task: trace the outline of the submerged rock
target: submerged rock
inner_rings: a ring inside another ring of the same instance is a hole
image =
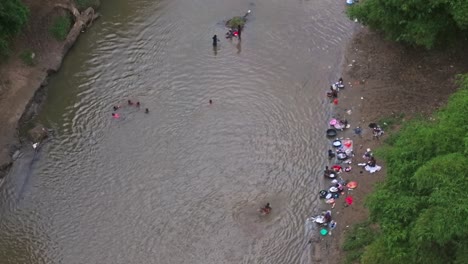
[[[40,142],[47,138],[48,137],[48,133],[47,129],[43,126],[39,124],[38,123],[35,127],[28,131],[28,134],[32,142]]]

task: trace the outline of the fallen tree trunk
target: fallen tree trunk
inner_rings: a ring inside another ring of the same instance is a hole
[[[91,26],[94,20],[100,17],[99,13],[95,12],[92,7],[87,8],[87,9],[80,13],[79,11],[73,3],[67,2],[69,3],[61,3],[54,5],[57,7],[62,8],[70,12],[74,17],[74,22],[73,26],[69,32],[63,44],[61,52],[57,58],[56,62],[52,64],[49,70],[55,72],[60,68],[62,61],[65,55],[73,45],[76,41],[81,32],[82,32],[87,28]]]

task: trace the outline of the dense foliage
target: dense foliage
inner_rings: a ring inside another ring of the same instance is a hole
[[[468,199],[468,117],[468,75],[459,78],[460,88],[450,99],[447,106],[428,120],[413,121],[405,125],[392,142],[377,153],[385,158],[388,171],[386,179],[367,200],[371,220],[377,223],[381,233],[366,249],[361,258],[361,263],[367,264],[384,263],[384,264],[419,263],[468,263],[468,207],[466,203]]]
[[[24,25],[27,21],[29,13],[27,8],[23,4],[20,0],[1,0],[0,3],[0,55],[4,55],[8,53],[8,45],[12,37],[19,32]]]
[[[463,0],[364,0],[359,3],[352,6],[348,9],[348,15],[353,19],[357,18],[361,22],[375,29],[382,30],[389,38],[411,44],[419,45],[431,48],[436,45],[449,43],[460,38],[465,38],[468,34],[468,0]]]

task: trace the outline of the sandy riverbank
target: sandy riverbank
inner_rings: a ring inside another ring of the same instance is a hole
[[[20,124],[29,120],[36,113],[41,102],[45,97],[45,89],[41,89],[47,84],[48,76],[59,69],[64,57],[77,38],[87,21],[88,17],[97,18],[93,10],[91,14],[74,12],[75,23],[65,41],[57,41],[50,33],[50,28],[55,18],[63,15],[67,12],[63,6],[72,10],[73,6],[70,1],[50,0],[42,1],[24,0],[23,2],[28,8],[30,13],[29,21],[22,33],[13,41],[11,54],[8,59],[0,63],[0,125],[0,170],[0,180],[6,175],[13,161],[13,155],[20,145],[21,141],[18,131]],[[32,51],[35,56],[33,66],[28,66],[19,58],[24,51]]]
[[[425,115],[430,114],[446,103],[448,96],[456,90],[454,79],[456,74],[468,72],[467,51],[462,49],[450,51],[427,51],[410,48],[385,40],[380,34],[360,28],[348,45],[343,66],[343,77],[347,86],[339,95],[339,103],[336,107],[336,115],[348,119],[352,128],[340,133],[339,137],[348,137],[354,140],[354,156],[351,172],[342,172],[341,177],[346,180],[355,181],[359,183],[358,189],[348,192],[354,199],[353,205],[345,207],[343,198],[338,199],[332,214],[338,224],[332,235],[318,238],[312,245],[312,252],[317,263],[342,263],[345,255],[341,248],[346,233],[354,224],[367,220],[368,212],[364,205],[365,198],[372,190],[376,183],[384,179],[386,172],[386,167],[382,160],[377,157],[377,164],[383,167],[381,171],[372,174],[357,167],[357,163],[363,162],[362,156],[367,148],[375,149],[380,146],[391,131],[387,131],[381,140],[373,139],[372,132],[368,127],[369,123],[378,121],[386,118],[404,115],[403,121],[420,114]],[[352,129],[358,126],[363,128],[362,137],[357,136]],[[353,110],[351,115],[345,114],[348,109]],[[324,179],[324,186],[328,186],[329,180]],[[329,205],[324,204],[324,209],[330,209]]]

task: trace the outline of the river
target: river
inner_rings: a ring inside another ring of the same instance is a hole
[[[325,185],[321,173],[326,162],[327,141],[323,135],[333,108],[324,95],[330,82],[338,79],[345,45],[351,34],[352,23],[344,16],[344,0],[257,1],[199,0],[150,1],[146,0],[102,1],[102,18],[83,34],[65,60],[62,68],[50,81],[47,100],[38,120],[56,132],[37,154],[25,148],[1,188],[0,209],[0,263],[64,263],[68,264],[113,263],[192,263],[214,264],[225,263],[301,263],[304,258],[305,219],[318,209],[318,190]],[[252,11],[240,41],[224,39],[223,20],[245,13],[248,9]],[[271,215],[261,217],[256,210],[267,201],[274,207]],[[112,105],[122,104],[119,120],[111,118]],[[214,33],[222,40],[215,51],[211,44]],[[141,109],[125,104],[128,99],[141,102]]]

